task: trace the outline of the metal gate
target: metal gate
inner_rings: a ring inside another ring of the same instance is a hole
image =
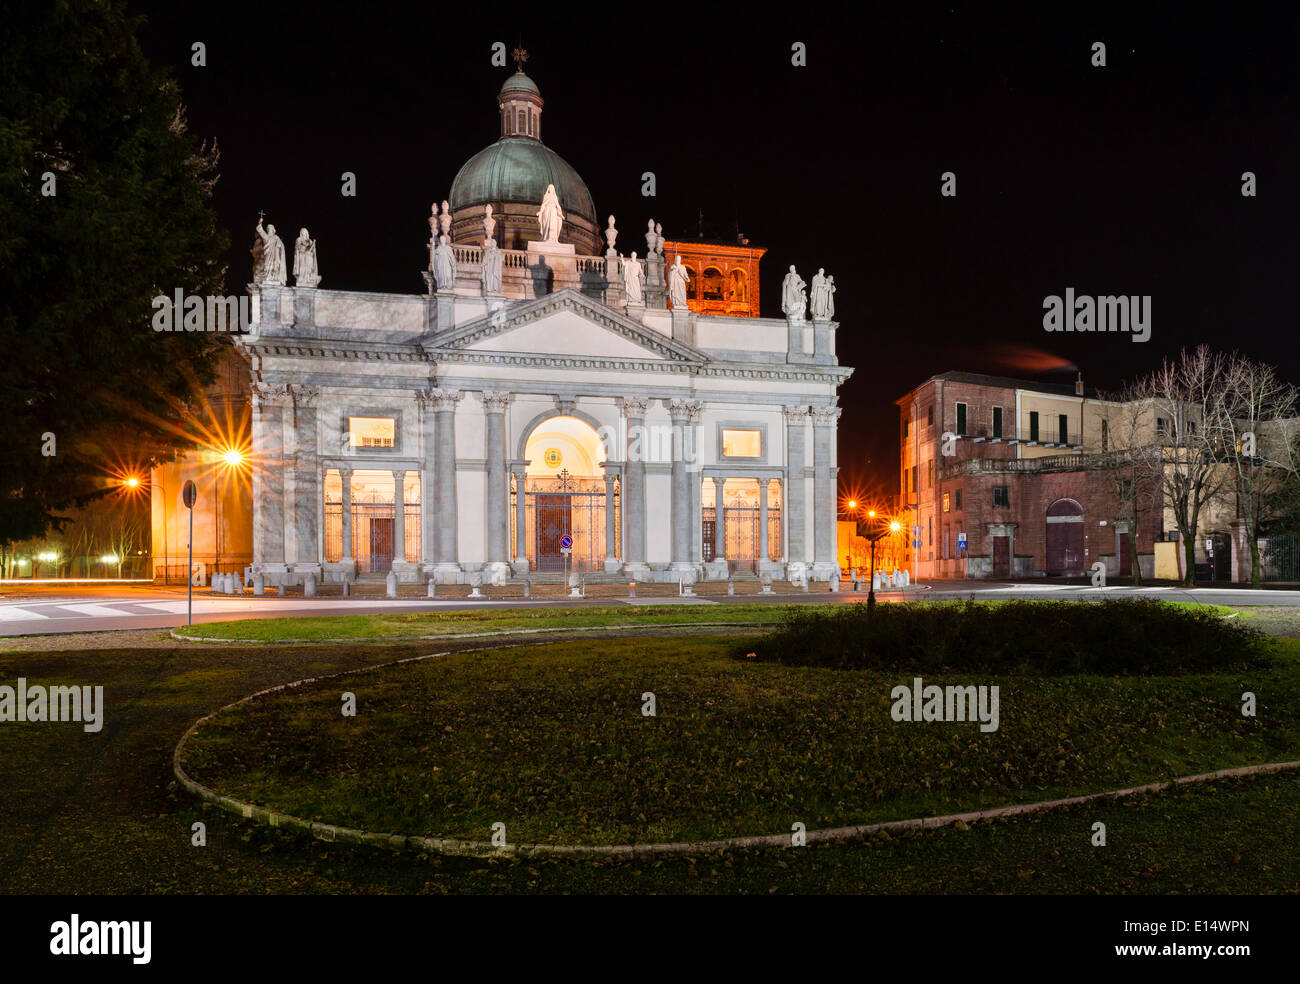
[[[380,501],[376,497],[368,502],[352,502],[352,523],[353,545],[356,551],[356,572],[361,573],[387,573],[391,568],[394,555],[395,508],[393,501]]]
[[[1261,579],[1268,581],[1300,581],[1300,535],[1292,534],[1276,534],[1261,542],[1260,557]]]
[[[568,558],[570,571],[602,571],[606,554],[605,533],[606,496],[603,478],[574,478],[565,469],[553,479],[527,479],[525,492],[528,556],[532,570],[557,572],[565,570],[565,556],[561,552],[561,538],[567,534],[573,538],[572,554]]]
[[[724,507],[724,538],[725,552],[730,572],[756,572],[759,540],[759,508],[739,506],[737,507]]]

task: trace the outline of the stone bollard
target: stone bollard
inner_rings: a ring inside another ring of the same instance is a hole
[[[879,590],[882,586],[882,580],[880,572],[873,572],[872,577],[872,590]]]
[[[427,581],[427,598],[436,598],[435,584],[435,580],[433,577],[429,577]]]
[[[838,593],[840,589],[840,578],[837,572],[830,575],[828,587],[830,592],[834,593]]]
[[[281,579],[277,587],[277,592],[280,597],[286,597],[286,585],[285,580]]]
[[[314,572],[309,572],[304,575],[303,594],[304,597],[316,597],[316,577]]]
[[[805,593],[808,593],[810,589],[809,582],[809,578],[806,573],[801,579],[800,583],[802,591]]]
[[[481,592],[482,578],[482,573],[478,571],[471,574],[470,579],[471,591],[467,598],[474,599],[481,599],[484,597]]]
[[[232,580],[232,589],[234,593],[242,595],[245,586],[241,576],[239,573],[232,573],[230,576]]]
[[[579,575],[575,573],[570,575],[569,582],[571,598],[578,598],[582,597],[580,585],[580,579]]]
[[[762,585],[760,593],[765,594],[772,594],[772,576],[768,573],[761,574],[761,581]]]
[[[733,579],[729,578],[728,581],[728,587],[727,594],[730,596],[734,596],[735,592],[735,585]]]
[[[531,578],[525,578],[523,588],[523,594],[524,598],[529,599],[531,598]]]
[[[386,598],[391,599],[396,599],[398,595],[398,581],[396,573],[390,570],[386,578]]]
[[[345,573],[345,575],[342,583],[343,591],[343,597],[350,597],[350,582]]]
[[[636,582],[629,582],[629,598],[636,598]]]
[[[253,584],[253,592],[255,596],[263,596],[265,592],[265,579],[263,574],[259,572],[254,575]]]

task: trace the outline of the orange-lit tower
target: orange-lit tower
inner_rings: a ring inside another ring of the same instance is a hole
[[[767,249],[748,246],[748,239],[736,244],[712,242],[665,241],[663,247],[666,268],[675,264],[678,254],[690,272],[687,294],[689,310],[702,313],[756,318],[760,316],[759,261]]]

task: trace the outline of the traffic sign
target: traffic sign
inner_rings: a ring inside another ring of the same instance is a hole
[[[183,487],[182,496],[184,505],[188,508],[192,509],[196,501],[197,495],[196,484],[192,481],[186,481]]]
[[[560,545],[562,549],[571,549],[573,545],[573,539],[571,535],[565,533],[560,539]]]
[[[963,550],[967,549],[967,536],[965,532],[958,532],[957,537],[957,545],[959,550]]]

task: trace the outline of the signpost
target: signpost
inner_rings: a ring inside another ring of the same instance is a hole
[[[570,557],[572,552],[573,540],[571,534],[564,534],[560,539],[560,553],[565,557],[565,584],[569,586],[569,579]],[[576,596],[576,587],[572,591]]]
[[[183,488],[182,496],[183,502],[189,513],[189,542],[187,546],[188,553],[187,574],[187,625],[192,625],[193,549],[193,510],[197,497],[197,489],[194,481],[187,481]]]
[[[959,550],[963,551],[967,549],[967,534],[964,532],[958,532],[957,537],[957,546]]]

